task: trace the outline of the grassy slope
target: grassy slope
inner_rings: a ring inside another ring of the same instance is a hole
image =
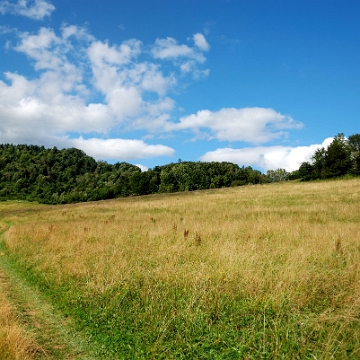
[[[172,359],[309,358],[358,358],[360,354],[360,304],[359,295],[360,231],[360,179],[305,183],[289,183],[167,195],[160,195],[103,202],[52,207],[21,205],[10,205],[0,208],[0,217],[14,223],[5,235],[3,244],[5,257],[15,276],[43,296],[41,301],[53,304],[61,316],[48,323],[51,329],[61,322],[68,335],[78,330],[96,349],[96,358],[143,359]],[[53,347],[45,338],[37,340],[49,353]],[[66,344],[64,335],[54,332],[53,339]],[[66,348],[63,352],[77,354],[74,349]]]

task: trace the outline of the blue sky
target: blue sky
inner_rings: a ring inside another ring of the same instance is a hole
[[[262,170],[284,168],[290,171],[297,169],[303,161],[308,161],[318,147],[327,145],[337,133],[342,132],[348,136],[359,132],[360,106],[360,2],[356,0],[136,0],[108,0],[0,0],[0,143],[35,144],[61,148],[76,147],[97,159],[111,162],[124,161],[150,168],[176,161],[228,161]]]

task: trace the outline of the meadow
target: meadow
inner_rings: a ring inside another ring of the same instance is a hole
[[[0,203],[0,268],[5,282],[4,291],[11,321],[0,333],[0,349],[9,345],[9,329],[16,329],[20,337],[7,359],[303,359],[360,359],[360,178],[303,183],[289,182],[170,194],[162,194],[86,203],[54,206],[12,202]],[[5,317],[3,309],[0,313],[0,325]]]

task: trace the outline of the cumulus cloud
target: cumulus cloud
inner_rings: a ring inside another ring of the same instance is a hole
[[[173,156],[174,149],[161,145],[150,145],[140,140],[130,140],[115,138],[111,133],[119,130],[123,132],[137,130],[152,132],[162,132],[170,121],[171,113],[175,106],[175,101],[168,96],[169,91],[174,88],[183,77],[182,70],[173,67],[164,71],[162,66],[168,55],[155,57],[138,39],[130,39],[119,44],[111,44],[107,41],[101,41],[92,36],[86,28],[64,24],[58,33],[51,28],[43,27],[33,33],[13,31],[18,43],[8,48],[28,57],[35,71],[31,78],[16,72],[6,72],[0,83],[0,143],[33,143],[54,146],[76,146],[96,157],[116,159],[136,159],[161,156]],[[194,64],[187,70],[199,74],[203,71],[197,66],[205,60],[201,52],[207,48],[205,38],[197,36],[193,38],[196,45],[192,47],[178,45],[179,55],[183,51],[185,62],[191,60]],[[176,39],[158,39],[149,49],[158,49],[161,44],[177,44]],[[84,141],[83,135],[92,138]],[[31,6],[26,1],[22,6]],[[33,5],[41,6],[39,1]],[[164,45],[163,50],[170,46]]]
[[[192,38],[195,46],[192,47],[184,44],[178,44],[176,39],[169,37],[162,39],[157,39],[151,50],[152,56],[156,59],[169,60],[173,61],[174,65],[178,66],[183,73],[193,73],[193,76],[199,78],[199,71],[196,65],[204,63],[206,59],[203,53],[205,51],[209,51],[210,47],[203,34],[197,33]],[[210,70],[206,69],[201,71],[201,76],[207,76]]]
[[[51,15],[51,13],[55,10],[55,6],[49,2],[45,0],[33,0],[35,1],[27,0],[19,0],[16,2],[6,1],[0,1],[0,13],[3,14],[9,13],[11,14],[24,16],[36,20],[42,20],[46,17]]]
[[[97,159],[121,159],[128,160],[148,158],[163,156],[173,156],[175,151],[170,147],[162,145],[150,145],[141,140],[116,139],[104,139],[94,138],[88,139],[79,138],[75,139],[69,139],[68,142],[72,144],[74,147],[82,149],[89,155]]]
[[[256,144],[267,142],[288,135],[285,130],[302,128],[302,124],[293,120],[291,117],[284,115],[269,108],[261,108],[256,107],[252,108],[244,108],[240,109],[232,108],[224,108],[216,112],[206,110],[202,110],[189,116],[182,117],[179,123],[169,125],[169,130],[190,130],[209,138],[228,141],[243,141]]]
[[[101,67],[105,65],[123,65],[128,63],[138,55],[141,53],[142,42],[135,39],[130,39],[132,40],[125,41],[120,45],[109,46],[108,42],[94,41],[88,49],[88,54],[91,61],[94,66]]]
[[[328,138],[324,140],[322,144],[316,144],[308,146],[289,147],[283,146],[255,147],[243,148],[239,149],[225,148],[218,149],[214,151],[208,152],[199,159],[202,161],[226,161],[235,163],[241,165],[250,166],[254,166],[263,170],[264,171],[282,168],[290,172],[298,169],[301,164],[306,161],[310,161],[312,156],[319,147],[326,147],[332,142],[333,138]]]
[[[193,36],[193,37],[195,45],[201,50],[204,51],[209,51],[210,47],[210,46],[206,40],[203,34],[199,33],[198,33]]]
[[[175,39],[170,37],[163,39],[157,39],[153,48],[151,52],[154,58],[165,59],[172,59],[180,57],[195,57],[195,53],[193,49],[186,45],[179,45]]]
[[[162,73],[160,65],[148,62],[139,62],[135,61],[137,56],[142,52],[142,42],[133,39],[122,43],[120,46],[109,46],[107,42],[96,41],[91,44],[87,50],[93,75],[93,82],[97,90],[101,92],[105,97],[106,102],[111,110],[120,122],[133,121],[133,117],[140,117],[148,113],[150,109],[158,108],[157,114],[162,111],[164,102],[169,103],[165,95],[172,86],[176,84],[176,80],[173,74],[166,76]],[[153,93],[157,94],[157,98],[152,101],[144,101],[144,93]]]
[[[0,141],[4,143],[9,142],[22,142],[31,143],[35,140],[39,141],[41,137],[46,138],[52,135],[61,135],[70,132],[82,132],[86,133],[90,130],[100,133],[106,133],[114,122],[113,116],[106,105],[95,103],[86,104],[79,98],[59,92],[62,84],[58,84],[58,78],[56,74],[45,74],[39,79],[30,81],[22,76],[15,74],[7,73],[6,76],[10,82],[10,86],[0,80],[0,116],[2,120],[0,123]]]
[[[8,141],[18,142],[19,140],[28,142],[42,134],[43,136],[55,134],[61,135],[67,132],[83,132],[92,131],[104,133],[115,123],[114,116],[106,104],[86,102],[88,93],[83,81],[83,76],[80,64],[75,64],[69,61],[68,55],[73,55],[74,51],[69,38],[69,33],[63,27],[63,34],[67,33],[66,37],[57,36],[52,29],[42,28],[35,34],[23,33],[19,35],[19,42],[14,49],[19,52],[23,53],[32,60],[35,70],[39,71],[39,76],[29,80],[24,76],[14,73],[8,72],[4,74],[7,82],[0,81],[0,115],[2,119],[0,126],[0,138],[3,142]],[[78,29],[79,33],[83,32],[82,28]],[[73,35],[76,29],[72,28]]]
[[[40,28],[37,34],[30,34],[26,32],[19,34],[20,42],[14,49],[27,55],[30,59],[35,61],[34,66],[36,70],[51,70],[57,72],[62,72],[62,75],[69,75],[74,76],[75,73],[79,74],[79,71],[74,64],[67,60],[67,55],[71,48],[70,43],[63,38],[56,35],[52,29],[44,28]],[[80,81],[79,77],[73,81]]]

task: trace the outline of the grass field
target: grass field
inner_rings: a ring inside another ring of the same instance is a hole
[[[6,287],[6,300],[15,315],[12,319],[21,339],[31,339],[11,359],[25,359],[36,348],[35,358],[70,359],[324,359],[360,359],[360,179],[305,183],[292,182],[165,195],[156,195],[73,205],[49,206],[24,203],[0,203],[0,225],[2,229],[0,267],[10,285]],[[10,343],[4,329],[0,338],[0,349]]]

